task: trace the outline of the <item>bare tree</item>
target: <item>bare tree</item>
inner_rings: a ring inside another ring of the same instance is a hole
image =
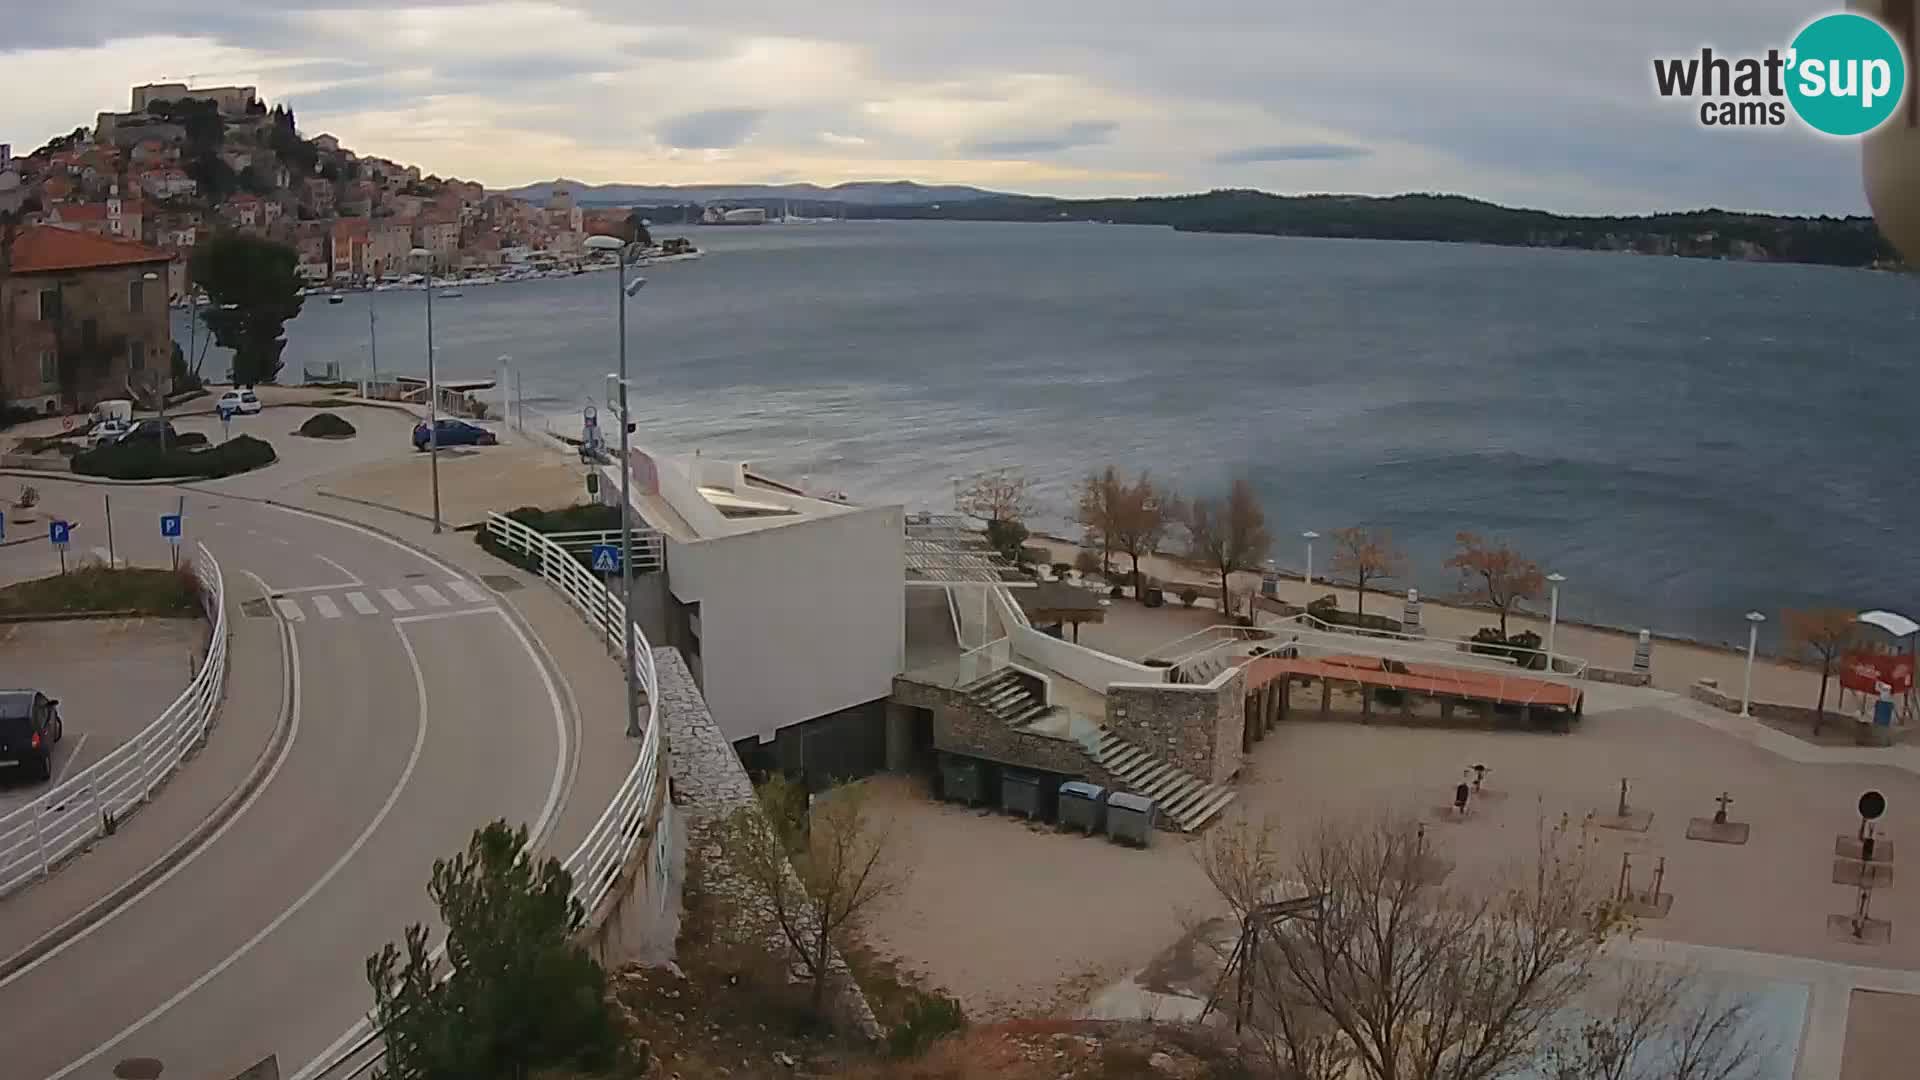
[[[1140,560],[1157,552],[1180,513],[1180,502],[1171,490],[1157,487],[1147,471],[1143,471],[1133,484],[1122,484],[1117,492],[1113,524],[1114,544],[1129,556],[1136,598],[1140,595],[1142,582]]]
[[[1841,608],[1821,608],[1806,610],[1788,610],[1784,612],[1786,636],[1791,648],[1809,650],[1821,661],[1821,681],[1813,731],[1817,736],[1824,724],[1824,706],[1830,678],[1836,662],[1858,641],[1858,623],[1854,612]]]
[[[760,805],[740,808],[721,824],[720,839],[729,861],[748,885],[748,908],[786,942],[812,981],[812,1006],[817,1016],[824,1012],[826,983],[835,949],[872,903],[896,892],[902,883],[892,868],[890,830],[868,812],[866,789],[853,785],[822,794],[807,811],[805,790],[782,777],[775,777],[760,789]]]
[[[1756,1059],[1743,1003],[1703,997],[1691,974],[1633,972],[1615,981],[1603,946],[1630,927],[1602,886],[1585,833],[1542,828],[1534,858],[1479,888],[1423,884],[1428,841],[1413,822],[1380,817],[1369,822],[1325,821],[1304,838],[1292,862],[1283,864],[1272,826],[1224,821],[1203,840],[1198,856],[1211,883],[1242,920],[1262,905],[1291,897],[1315,898],[1306,914],[1267,924],[1246,969],[1244,1010],[1276,1074],[1304,1080],[1491,1080],[1525,1071],[1556,1080],[1733,1080]]]
[[[1114,466],[1108,465],[1104,469],[1091,471],[1077,484],[1074,521],[1082,527],[1084,535],[1083,543],[1089,547],[1098,547],[1101,551],[1100,570],[1110,576],[1115,543],[1116,523],[1125,492],[1125,485]]]
[[[969,479],[955,494],[955,510],[989,525],[995,522],[1010,523],[1023,523],[1039,511],[1032,480],[1020,468],[1008,467],[978,473]]]
[[[1351,527],[1336,530],[1332,537],[1334,543],[1333,570],[1355,581],[1357,596],[1357,611],[1364,615],[1364,599],[1369,583],[1398,577],[1404,572],[1405,556],[1395,548],[1390,531],[1385,529],[1371,530],[1361,527]]]
[[[1460,551],[1446,561],[1445,566],[1459,571],[1463,590],[1498,611],[1500,636],[1507,637],[1509,613],[1523,599],[1538,598],[1545,586],[1544,575],[1536,564],[1522,557],[1503,543],[1495,547],[1472,532],[1459,532],[1455,538]]]
[[[1258,569],[1271,546],[1271,536],[1266,527],[1264,513],[1249,483],[1244,478],[1235,480],[1225,500],[1197,499],[1188,507],[1187,522],[1191,555],[1219,574],[1222,614],[1231,614],[1229,579],[1231,573]]]

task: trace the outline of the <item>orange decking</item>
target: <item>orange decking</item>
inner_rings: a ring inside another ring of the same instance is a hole
[[[1337,655],[1318,659],[1266,657],[1241,661],[1247,670],[1247,689],[1253,691],[1281,676],[1300,676],[1508,705],[1542,706],[1573,711],[1579,708],[1582,692],[1547,680],[1437,665],[1391,661],[1391,670],[1381,657]]]

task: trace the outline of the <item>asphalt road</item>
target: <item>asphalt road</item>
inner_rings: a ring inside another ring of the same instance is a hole
[[[0,1026],[10,1033],[0,1072],[11,1077],[110,1077],[115,1063],[130,1057],[158,1058],[169,1076],[220,1078],[276,1053],[284,1076],[297,1072],[365,1014],[371,1003],[363,961],[410,923],[433,917],[425,886],[433,860],[459,851],[474,828],[497,817],[543,830],[564,797],[574,754],[562,698],[531,644],[481,584],[411,549],[352,525],[194,490],[186,494],[188,541],[205,541],[233,587],[258,579],[276,598],[243,616],[284,635],[294,677],[285,689],[292,734],[256,795],[201,850],[99,924],[0,984]],[[178,488],[113,488],[117,554],[138,564],[165,563],[156,520],[178,502]],[[40,484],[47,503],[85,503],[104,490],[50,480]],[[45,559],[42,550],[0,549],[0,576],[10,576],[8,561]],[[153,522],[150,529],[120,531],[120,520]],[[270,677],[234,669],[232,680]],[[33,889],[9,903],[34,903]]]

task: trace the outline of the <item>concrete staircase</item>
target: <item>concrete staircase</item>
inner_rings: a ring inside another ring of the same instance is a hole
[[[1049,713],[1051,709],[1041,698],[1027,677],[1012,668],[1003,668],[965,687],[964,691],[974,704],[1005,723],[1015,727],[1026,724]]]
[[[1103,727],[1082,742],[1095,762],[1125,782],[1129,790],[1153,799],[1161,814],[1184,832],[1193,832],[1203,827],[1222,811],[1236,796],[1232,790],[1199,779],[1177,767],[1162,761],[1110,730]]]

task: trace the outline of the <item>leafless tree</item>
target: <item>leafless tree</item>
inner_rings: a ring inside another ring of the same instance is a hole
[[[1199,857],[1208,877],[1237,916],[1284,897],[1317,897],[1310,914],[1269,924],[1247,969],[1249,1000],[1240,1001],[1276,1074],[1306,1080],[1490,1080],[1552,1065],[1623,1059],[1632,1065],[1669,1052],[1693,1071],[1666,1073],[1541,1072],[1555,1080],[1668,1080],[1734,1080],[1751,1054],[1743,1049],[1744,1011],[1720,1002],[1695,1010],[1686,993],[1691,980],[1643,978],[1620,991],[1602,979],[1604,946],[1629,926],[1607,896],[1585,834],[1542,828],[1534,857],[1481,887],[1422,884],[1428,840],[1411,821],[1382,818],[1364,822],[1326,821],[1308,832],[1291,861],[1283,861],[1272,826],[1225,821],[1203,841]],[[1593,1055],[1581,1057],[1589,1028],[1598,1035]],[[1567,1020],[1585,1013],[1597,1027]]]
[[[1812,652],[1821,662],[1821,682],[1813,731],[1817,736],[1824,724],[1824,707],[1830,678],[1836,663],[1858,640],[1858,623],[1854,613],[1844,608],[1822,608],[1807,610],[1787,610],[1784,614],[1786,637],[1792,647]]]
[[[1121,485],[1117,491],[1112,525],[1115,546],[1129,556],[1136,597],[1140,596],[1142,580],[1139,560],[1156,553],[1180,515],[1180,500],[1171,490],[1158,487],[1148,472],[1143,471],[1134,483]]]
[[[1729,994],[1689,968],[1626,962],[1612,978],[1598,980],[1578,1009],[1569,1012],[1570,1019],[1544,1039],[1537,1072],[1549,1080],[1738,1080],[1755,1075],[1757,1063],[1766,1057],[1765,1041],[1749,1025],[1751,1009],[1746,999]]]
[[[1459,532],[1455,538],[1459,551],[1445,562],[1445,566],[1459,571],[1463,590],[1497,610],[1499,617],[1499,629],[1503,638],[1507,637],[1509,613],[1521,600],[1538,597],[1545,588],[1545,578],[1538,566],[1515,552],[1503,543],[1496,546],[1469,532]]]
[[[955,510],[988,525],[994,522],[1023,523],[1038,512],[1033,480],[1018,468],[1007,467],[979,473],[970,478],[955,494]]]
[[[896,892],[903,882],[893,868],[891,831],[868,810],[866,790],[856,785],[837,788],[814,799],[809,811],[804,789],[778,776],[761,787],[759,806],[743,807],[722,823],[720,833],[723,852],[748,886],[747,908],[784,940],[809,975],[814,1013],[823,1013],[827,978],[835,949],[873,903]]]
[[[1231,573],[1258,569],[1271,547],[1271,536],[1266,527],[1264,513],[1249,483],[1244,478],[1235,480],[1225,500],[1197,499],[1189,506],[1186,520],[1191,556],[1204,563],[1219,576],[1222,615],[1231,614],[1229,583]]]
[[[1399,577],[1404,571],[1404,556],[1395,548],[1390,531],[1385,529],[1371,530],[1361,527],[1337,529],[1333,534],[1334,547],[1333,570],[1355,581],[1357,596],[1357,611],[1364,615],[1364,600],[1369,583]]]
[[[1101,550],[1100,571],[1110,576],[1114,550],[1116,526],[1126,487],[1114,466],[1109,465],[1102,469],[1090,471],[1077,483],[1074,519],[1083,529],[1083,543],[1088,547],[1097,547]]]

